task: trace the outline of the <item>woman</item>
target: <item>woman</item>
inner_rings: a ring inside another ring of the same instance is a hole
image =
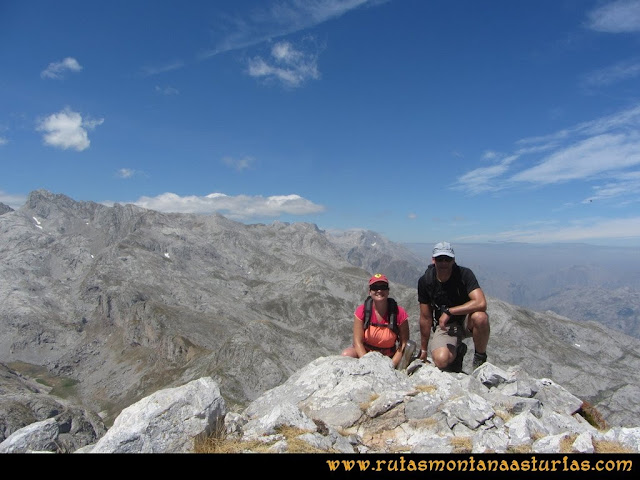
[[[375,350],[391,358],[394,368],[399,366],[403,358],[403,354],[409,340],[409,330],[408,315],[405,309],[398,305],[396,321],[397,327],[394,331],[390,322],[393,318],[395,301],[389,298],[389,282],[385,275],[379,273],[372,276],[369,282],[369,295],[372,299],[370,324],[365,326],[365,307],[367,302],[358,306],[354,312],[353,335],[353,345],[343,350],[342,355],[356,358],[360,358],[370,351]]]

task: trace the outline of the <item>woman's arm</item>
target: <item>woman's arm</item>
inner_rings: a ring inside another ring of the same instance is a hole
[[[409,322],[405,320],[399,327],[399,340],[400,344],[392,359],[394,367],[397,367],[401,360],[408,341],[410,333],[409,326]]]
[[[367,353],[364,347],[364,328],[363,321],[354,315],[353,334],[353,344],[359,359]]]

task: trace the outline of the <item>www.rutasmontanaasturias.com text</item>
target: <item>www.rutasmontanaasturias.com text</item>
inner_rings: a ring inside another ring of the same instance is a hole
[[[369,460],[326,460],[329,471],[333,471],[408,472],[415,471],[454,472],[576,472],[584,471],[613,472],[631,472],[633,468],[633,461],[629,459],[572,459],[568,455],[557,459],[542,459],[532,456],[527,458],[507,459],[477,459],[471,456],[467,459],[456,459],[446,460],[442,459],[414,460],[401,456],[396,459],[387,460],[383,459]]]

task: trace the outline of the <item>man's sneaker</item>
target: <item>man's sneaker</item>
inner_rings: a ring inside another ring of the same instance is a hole
[[[397,367],[398,370],[402,370],[406,368],[413,359],[413,355],[416,349],[416,344],[413,340],[408,340],[407,344],[404,350],[403,355]]]
[[[476,352],[474,353],[473,362],[473,367],[474,371],[476,369],[486,362],[487,358],[487,354],[486,353],[482,354]]]
[[[453,372],[462,372],[462,368],[464,357],[466,353],[467,349],[467,345],[462,341],[458,346],[456,356],[454,360],[447,366],[446,371]]]

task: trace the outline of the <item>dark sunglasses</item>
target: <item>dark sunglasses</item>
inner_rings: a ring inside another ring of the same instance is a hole
[[[386,284],[374,284],[370,286],[370,290],[373,291],[379,291],[377,290],[384,291],[389,290],[389,286]]]
[[[439,256],[435,258],[436,262],[450,262],[454,259],[448,256]]]

